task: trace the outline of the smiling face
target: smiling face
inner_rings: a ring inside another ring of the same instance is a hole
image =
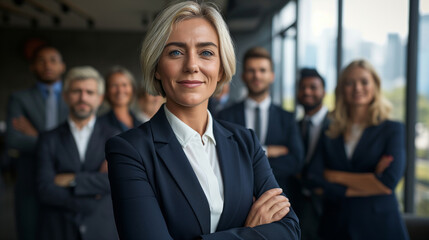
[[[120,73],[115,73],[110,76],[108,80],[107,91],[107,97],[112,106],[125,106],[129,105],[132,99],[133,93],[133,89],[132,85],[131,80],[127,78],[124,74]]]
[[[373,100],[375,95],[376,86],[375,85],[375,81],[370,71],[360,67],[353,67],[346,76],[344,80],[343,87],[344,97],[345,101],[348,106],[369,106]]]
[[[271,63],[268,59],[264,58],[250,58],[246,60],[243,71],[242,78],[248,89],[250,97],[257,97],[259,96],[268,95],[270,86],[273,82],[275,77],[271,67]]]
[[[321,107],[323,99],[325,95],[325,92],[323,84],[321,79],[317,77],[304,77],[299,83],[297,98],[299,103],[303,106],[306,111],[309,111],[316,108]]]
[[[160,57],[155,74],[156,79],[162,82],[162,86],[166,94],[166,104],[170,111],[174,109],[201,106],[207,107],[208,100],[215,90],[218,82],[222,74],[219,50],[219,44],[218,35],[214,27],[206,20],[202,18],[192,18],[174,24],[169,38]]]

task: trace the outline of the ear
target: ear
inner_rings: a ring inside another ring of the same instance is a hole
[[[155,73],[155,76],[156,80],[161,80],[161,76],[158,72],[157,70]]]

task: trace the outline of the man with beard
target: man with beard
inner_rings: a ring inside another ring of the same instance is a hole
[[[248,50],[244,55],[242,79],[246,86],[249,94],[245,100],[221,111],[218,115],[218,119],[230,121],[247,127],[254,130],[263,147],[268,158],[274,174],[280,186],[288,197],[290,196],[289,185],[290,177],[300,172],[302,167],[304,155],[302,143],[298,128],[293,114],[283,110],[282,108],[273,104],[270,95],[270,86],[274,82],[275,76],[273,70],[273,63],[270,54],[263,48],[259,47],[255,47]]]
[[[299,123],[305,151],[305,162],[303,170],[297,178],[297,182],[296,186],[300,186],[299,190],[294,195],[295,204],[294,207],[300,220],[303,240],[310,240],[319,239],[317,232],[322,207],[322,203],[320,197],[315,190],[310,190],[310,187],[306,185],[307,168],[318,153],[319,138],[322,131],[326,130],[329,124],[327,116],[328,110],[322,103],[325,93],[325,82],[316,69],[305,68],[300,71],[300,78],[298,84],[298,90],[297,97],[298,103],[304,107],[305,112],[305,116]]]
[[[104,146],[107,139],[118,133],[102,121],[96,121],[96,112],[103,100],[104,88],[104,81],[98,72],[91,67],[77,67],[70,70],[65,79],[63,91],[63,96],[70,109],[68,120],[53,130],[41,134],[37,147],[37,188],[41,207],[40,216],[39,239],[49,240],[60,239],[68,240],[87,239],[118,239],[114,222],[107,171],[107,164],[104,154]]]
[[[35,179],[35,161],[34,156],[36,143],[39,133],[53,128],[66,119],[68,111],[67,106],[62,100],[61,95],[62,84],[61,77],[65,70],[65,66],[60,53],[54,46],[44,45],[34,51],[30,67],[36,78],[37,82],[33,87],[13,93],[10,97],[7,108],[7,121],[6,142],[9,154],[16,166],[17,176],[15,190],[15,214],[17,235],[20,240],[30,240],[35,239],[37,226],[37,221],[38,205],[36,196]]]

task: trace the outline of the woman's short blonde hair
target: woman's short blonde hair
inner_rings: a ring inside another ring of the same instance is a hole
[[[359,67],[368,71],[373,77],[375,88],[373,101],[370,104],[368,111],[366,126],[377,125],[389,118],[392,107],[390,102],[381,95],[381,79],[373,67],[368,61],[361,59],[352,62],[342,70],[335,92],[336,99],[334,111],[330,115],[332,121],[329,128],[326,133],[330,138],[335,138],[342,134],[344,134],[350,122],[348,109],[348,105],[345,101],[344,90],[345,83],[348,78],[351,71],[352,70]]]
[[[192,18],[202,18],[211,23],[216,30],[219,38],[219,48],[222,72],[222,77],[217,85],[215,93],[220,90],[223,85],[231,80],[236,70],[236,60],[233,43],[228,30],[227,26],[217,8],[214,4],[208,3],[200,3],[189,1],[174,4],[163,10],[155,19],[149,29],[142,45],[141,58],[141,65],[144,79],[143,84],[144,88],[152,95],[161,95],[165,97],[165,92],[160,81],[154,78],[158,62],[170,35],[174,24]]]

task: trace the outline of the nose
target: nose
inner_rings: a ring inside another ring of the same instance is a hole
[[[190,73],[195,73],[199,71],[198,61],[197,58],[196,54],[191,53],[187,55],[186,58],[184,65],[184,71]]]

